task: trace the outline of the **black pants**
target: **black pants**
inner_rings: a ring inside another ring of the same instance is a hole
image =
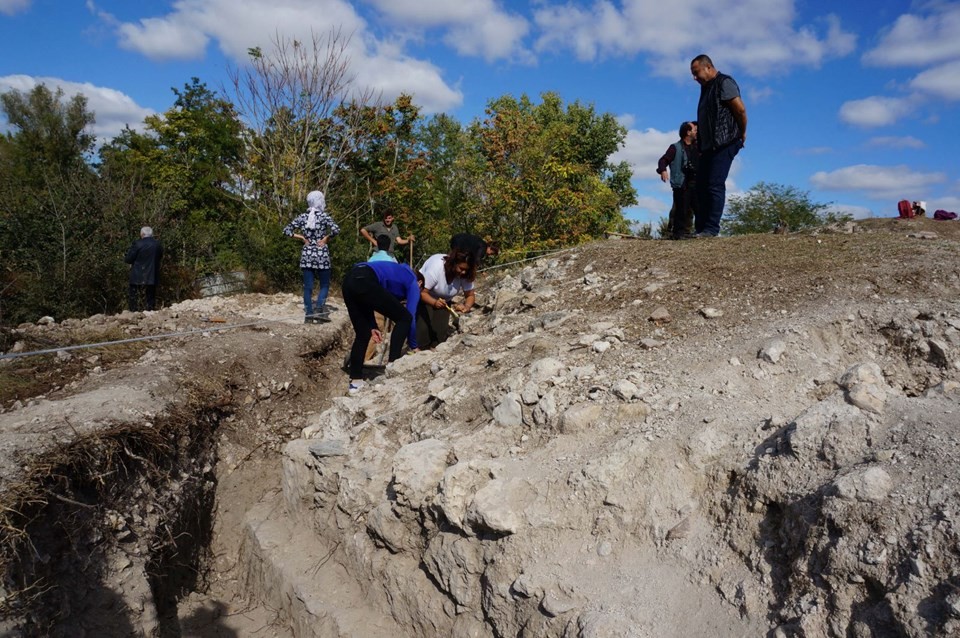
[[[393,361],[400,356],[403,344],[407,337],[413,320],[411,314],[398,299],[381,286],[373,269],[360,265],[351,269],[344,279],[342,285],[342,294],[348,314],[356,334],[350,353],[349,373],[352,380],[361,378],[365,352],[371,338],[371,330],[377,327],[373,313],[378,312],[395,323],[390,343],[389,361]]]
[[[145,310],[149,311],[153,311],[155,307],[156,285],[142,284],[134,284],[130,283],[128,290],[128,307],[131,312],[136,312],[139,308],[139,299],[141,290],[143,291],[145,299]]]
[[[673,206],[670,219],[670,230],[674,239],[680,239],[692,231],[694,215],[697,208],[696,179],[686,176],[682,187],[673,189]]]

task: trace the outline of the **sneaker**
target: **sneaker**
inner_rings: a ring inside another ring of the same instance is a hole
[[[305,316],[304,323],[312,323],[316,324],[329,322],[330,318],[325,314],[321,314],[317,313],[319,314],[314,314]]]
[[[321,311],[325,313],[329,313],[338,310],[338,307],[328,303],[324,303],[321,307]]]
[[[361,380],[357,381],[350,381],[348,388],[348,395],[353,396],[357,395],[363,388],[365,386],[365,382]]]

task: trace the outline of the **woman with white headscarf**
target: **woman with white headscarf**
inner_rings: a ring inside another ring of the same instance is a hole
[[[322,191],[312,191],[307,196],[308,210],[294,218],[283,230],[283,234],[304,241],[299,264],[303,274],[303,293],[305,316],[305,322],[328,321],[329,309],[326,304],[331,275],[331,260],[328,245],[329,240],[340,232],[339,227],[325,210],[325,197]],[[312,303],[312,292],[315,277],[319,284],[319,288],[316,304]]]

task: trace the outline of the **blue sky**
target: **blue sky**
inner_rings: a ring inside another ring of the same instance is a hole
[[[351,35],[350,58],[357,85],[381,91],[386,100],[410,92],[426,114],[447,112],[465,123],[481,115],[488,100],[505,94],[538,96],[554,90],[567,102],[578,100],[615,115],[630,131],[618,158],[631,162],[640,203],[626,214],[637,221],[656,221],[670,209],[670,190],[655,174],[656,160],[676,138],[680,122],[694,118],[699,89],[689,73],[689,59],[702,52],[712,57],[718,69],[737,78],[749,117],[747,144],[733,165],[727,195],[745,191],[762,180],[809,190],[812,199],[859,216],[895,217],[897,199],[926,200],[930,212],[938,208],[960,211],[960,177],[957,147],[960,137],[960,2],[870,0],[822,2],[796,0],[534,0],[530,2],[475,0],[0,0],[0,90],[28,90],[39,82],[62,87],[68,96],[83,91],[97,117],[96,134],[107,139],[128,124],[137,129],[145,115],[169,109],[173,101],[172,87],[180,88],[195,76],[215,90],[227,83],[227,68],[242,64],[248,47],[268,48],[275,35],[305,39],[338,28]]]

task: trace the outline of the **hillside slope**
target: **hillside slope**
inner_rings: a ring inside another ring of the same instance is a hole
[[[193,406],[205,414],[217,409],[213,468],[205,471],[218,490],[210,527],[209,578],[171,592],[152,583],[156,618],[127,604],[133,627],[186,627],[183,608],[190,589],[238,594],[251,566],[234,563],[241,540],[235,524],[261,496],[276,502],[283,448],[283,508],[257,506],[254,518],[268,511],[331,549],[326,560],[354,582],[357,604],[390,619],[392,634],[475,636],[662,636],[666,635],[895,636],[948,635],[959,628],[956,467],[960,331],[960,227],[951,222],[875,220],[814,236],[756,236],[685,242],[606,240],[488,273],[480,283],[481,309],[465,318],[461,332],[436,350],[403,357],[357,397],[341,397],[345,378],[331,366],[349,332],[342,312],[321,329],[297,324],[292,296],[189,302],[151,315],[90,319],[89,324],[116,321],[141,331],[172,332],[203,314],[225,314],[232,325],[262,319],[273,323],[149,343],[147,352],[108,371],[85,372],[41,400],[8,403],[0,418],[0,451],[17,480],[44,446],[17,434],[57,413],[76,415],[53,429],[60,453],[106,417],[78,402],[116,387],[111,427]],[[55,342],[57,330],[84,330],[83,325],[21,328],[21,350],[38,333]],[[138,392],[153,398],[138,409],[118,403]],[[121,542],[102,555],[107,563],[126,551]],[[117,578],[103,577],[100,588],[117,590]],[[311,626],[302,619],[284,619],[288,628]],[[138,589],[131,584],[118,598],[128,601]],[[180,600],[180,620],[165,609]]]

